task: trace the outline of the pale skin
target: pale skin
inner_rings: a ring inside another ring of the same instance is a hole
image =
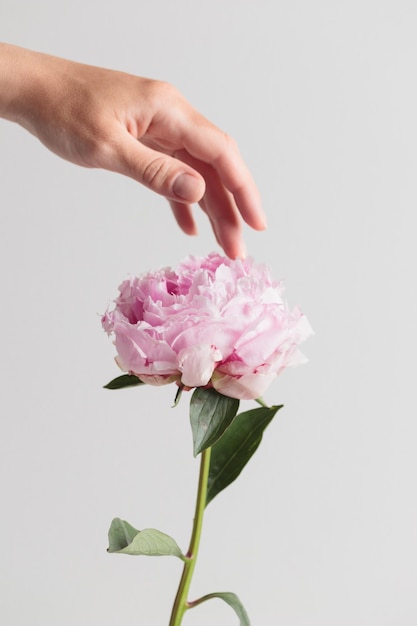
[[[47,148],[68,161],[86,167],[106,169],[128,176],[168,199],[179,227],[187,234],[197,234],[192,205],[198,203],[210,220],[216,239],[227,255],[233,258],[246,255],[242,234],[242,220],[255,230],[265,229],[265,219],[257,187],[232,138],[204,117],[169,83],[78,63],[7,44],[0,44],[0,117],[17,123],[37,137]]]

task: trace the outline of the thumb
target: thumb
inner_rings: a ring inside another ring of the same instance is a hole
[[[109,164],[108,168],[130,177],[157,193],[164,196],[168,199],[189,204],[199,202],[205,193],[205,182],[202,176],[195,170],[180,160],[150,148],[144,145],[129,135],[122,144],[118,146],[117,162]]]

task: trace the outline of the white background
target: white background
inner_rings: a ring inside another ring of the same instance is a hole
[[[416,89],[417,5],[413,0],[289,1],[210,0],[198,1],[0,0],[0,40],[78,60],[173,82],[199,110],[234,137],[260,188],[270,224],[266,233],[245,232],[250,255],[271,266],[274,277],[285,279],[289,304],[299,304],[317,333],[303,346],[310,364],[284,373],[267,392],[265,400],[286,405],[266,432],[261,448],[238,481],[208,506],[200,556],[192,588],[192,598],[216,590],[236,591],[244,603],[254,626],[409,626],[417,625],[416,386],[416,239],[417,93]],[[182,565],[177,559],[107,555],[107,530],[112,518],[119,515],[139,528],[154,527],[170,533],[185,551],[191,527],[198,467],[192,456],[187,400],[171,410],[174,388],[106,391],[101,386],[118,374],[112,344],[100,328],[100,317],[125,275],[177,263],[189,253],[203,255],[217,248],[205,217],[199,213],[200,237],[187,239],[176,226],[164,199],[114,173],[85,170],[60,160],[19,127],[0,120],[0,291],[1,364],[0,479],[0,622],[6,626],[167,626]],[[238,624],[228,605],[215,600],[187,614],[183,625],[202,626]]]

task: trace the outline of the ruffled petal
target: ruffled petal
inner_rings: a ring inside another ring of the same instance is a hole
[[[181,373],[182,371],[181,382],[184,386],[191,388],[205,386],[209,383],[216,363],[220,361],[222,357],[221,352],[215,346],[207,344],[203,344],[183,349],[178,355],[178,368]]]

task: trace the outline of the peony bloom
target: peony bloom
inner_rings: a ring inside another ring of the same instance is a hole
[[[175,271],[167,268],[125,280],[119,288],[120,295],[115,301],[115,306],[107,311],[101,321],[107,333],[113,335],[117,354],[116,361],[122,370],[138,376],[143,382],[158,385],[174,382],[188,388],[210,385],[224,395],[240,399],[255,399],[261,397],[271,382],[284,368],[306,362],[297,345],[313,333],[308,320],[296,307],[291,313],[282,297],[282,283],[272,281],[266,266],[255,265],[252,260],[233,260],[214,253],[203,258],[187,257]]]

